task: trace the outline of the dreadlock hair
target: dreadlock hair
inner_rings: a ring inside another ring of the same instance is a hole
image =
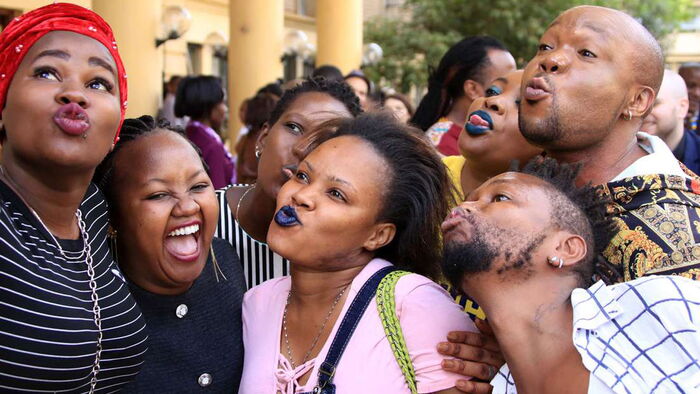
[[[487,36],[474,36],[465,38],[451,47],[442,58],[437,68],[431,72],[428,81],[428,91],[421,101],[410,122],[424,131],[426,131],[443,116],[448,113],[456,99],[464,95],[463,87],[466,80],[473,80],[483,84],[489,81],[483,81],[483,70],[491,64],[488,55],[488,49],[507,50],[503,44],[495,38]]]
[[[293,102],[297,99],[299,95],[310,92],[315,92],[326,93],[344,104],[347,109],[353,117],[357,117],[362,111],[357,97],[350,87],[345,82],[328,80],[322,77],[312,77],[293,88],[285,91],[272,112],[268,121],[269,126],[274,125]]]
[[[573,270],[578,277],[579,286],[586,288],[591,285],[594,273],[599,264],[603,264],[601,254],[617,231],[618,227],[612,216],[607,215],[606,207],[609,202],[607,198],[602,197],[598,189],[589,184],[580,187],[576,186],[575,181],[580,169],[580,165],[559,163],[554,159],[538,157],[528,162],[520,172],[534,176],[546,182],[550,190],[548,194],[551,208],[551,225],[578,235],[585,240],[587,248],[587,254],[581,263],[574,265]]]
[[[382,200],[377,221],[391,223],[396,226],[396,234],[390,243],[376,251],[376,256],[390,261],[399,268],[426,276],[435,280],[439,279],[442,253],[441,223],[454,205],[453,185],[449,179],[446,168],[430,143],[411,127],[397,121],[391,114],[381,112],[363,114],[354,119],[335,119],[326,123],[322,129],[313,134],[314,138],[301,142],[295,149],[295,154],[304,156],[322,143],[335,138],[345,136],[356,137],[369,144],[380,157],[386,162],[389,169],[386,186],[382,192]]]
[[[119,140],[114,147],[97,167],[92,180],[104,193],[111,209],[113,209],[115,200],[114,179],[114,172],[115,158],[121,149],[125,146],[142,137],[154,134],[155,132],[162,131],[172,132],[180,136],[192,146],[199,155],[201,160],[201,153],[197,146],[192,143],[186,136],[184,132],[181,128],[170,127],[169,122],[164,119],[157,121],[151,116],[145,115],[138,118],[129,118],[124,120],[119,136]],[[202,159],[205,170],[208,171],[206,164]]]

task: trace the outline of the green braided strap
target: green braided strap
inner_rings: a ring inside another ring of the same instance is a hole
[[[406,271],[393,271],[385,276],[380,283],[377,289],[376,297],[377,307],[386,335],[395,357],[401,369],[411,393],[415,394],[417,391],[415,371],[409,354],[396,311],[395,298],[395,288],[398,281],[401,277],[410,273]]]

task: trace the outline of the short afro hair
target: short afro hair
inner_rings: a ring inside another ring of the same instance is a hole
[[[362,112],[357,96],[345,82],[328,80],[322,77],[318,77],[308,79],[293,88],[285,91],[270,115],[268,122],[270,127],[276,123],[282,115],[297,98],[301,94],[313,92],[325,93],[343,103],[354,119]]]
[[[585,240],[587,247],[587,253],[585,260],[575,266],[573,271],[577,274],[580,287],[587,287],[591,285],[594,274],[599,266],[605,264],[601,257],[602,253],[618,230],[617,225],[613,218],[607,214],[607,206],[610,200],[602,196],[600,190],[589,183],[581,187],[576,186],[575,181],[580,169],[580,165],[559,163],[555,159],[549,158],[536,157],[525,165],[520,172],[537,177],[545,182],[549,187],[552,225],[580,236]]]

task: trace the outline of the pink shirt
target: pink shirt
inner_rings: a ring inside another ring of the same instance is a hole
[[[281,393],[286,394],[311,391],[317,382],[318,367],[325,358],[339,325],[349,306],[361,287],[370,276],[391,263],[380,259],[373,259],[352,282],[347,299],[329,337],[316,358],[292,372],[284,355],[280,353],[280,337],[283,313],[291,284],[290,276],[273,279],[251,289],[244,295],[243,310],[243,334],[245,349],[244,369],[239,392],[243,394],[256,393]],[[396,308],[409,352],[416,372],[418,393],[429,393],[453,387],[461,376],[441,370],[441,361],[445,358],[435,350],[438,343],[446,340],[448,331],[478,331],[471,320],[441,287],[425,277],[415,274],[402,276],[396,286]],[[381,393],[410,393],[404,377],[387,340],[373,299],[362,317],[337,367],[333,381],[338,394],[366,392]],[[293,382],[308,369],[313,369],[306,385],[292,391]]]

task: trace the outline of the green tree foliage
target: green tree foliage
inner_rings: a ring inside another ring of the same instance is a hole
[[[534,55],[539,38],[551,21],[561,12],[575,5],[586,4],[601,5],[624,10],[639,20],[660,40],[677,28],[678,24],[692,17],[692,0],[540,0],[536,1],[516,0],[493,0],[485,1],[463,0],[407,0],[405,6],[411,16],[408,20],[392,19],[378,19],[365,24],[365,42],[377,42],[384,49],[384,58],[379,64],[365,68],[365,72],[373,80],[407,93],[411,86],[422,87],[426,84],[429,68],[436,67],[445,51],[453,44],[465,36],[486,34],[501,39],[514,56],[520,66]]]

